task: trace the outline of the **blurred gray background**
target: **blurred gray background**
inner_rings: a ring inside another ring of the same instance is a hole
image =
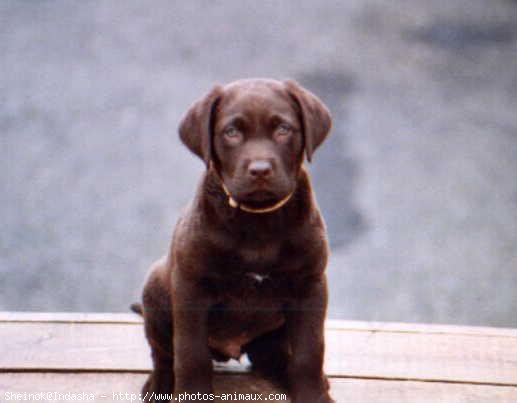
[[[328,269],[331,297],[330,318],[517,326],[517,1],[483,0],[196,1],[5,1],[0,2],[0,310],[69,311],[124,311],[139,295],[148,264],[165,252],[180,209],[191,196],[204,165],[179,143],[177,123],[189,104],[216,83],[254,76],[296,79],[327,102],[334,115],[334,133],[316,154],[311,168],[318,198],[329,228],[333,254]]]

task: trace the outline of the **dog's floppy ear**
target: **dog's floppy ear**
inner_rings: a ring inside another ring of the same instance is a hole
[[[203,97],[192,104],[182,119],[179,126],[179,133],[182,141],[192,152],[200,157],[208,166],[211,159],[211,145],[213,113],[217,102],[222,94],[222,88],[219,84],[212,88],[210,92]]]
[[[327,136],[331,128],[331,115],[328,109],[319,98],[307,90],[303,88],[296,82],[292,80],[286,80],[285,85],[287,90],[294,99],[300,109],[304,137],[306,157],[310,163],[313,154],[316,149],[324,140]]]

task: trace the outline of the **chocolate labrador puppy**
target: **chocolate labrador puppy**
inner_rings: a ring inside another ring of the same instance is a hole
[[[312,192],[308,172],[303,168],[304,152],[308,161],[330,131],[331,118],[328,110],[318,98],[292,81],[250,79],[214,87],[208,94],[193,104],[184,117],[179,128],[180,137],[187,147],[204,161],[207,167],[194,198],[177,222],[169,252],[151,267],[143,293],[143,312],[146,336],[151,347],[154,368],[143,388],[143,394],[160,393],[212,393],[212,359],[223,361],[247,354],[254,368],[287,388],[294,403],[333,402],[328,392],[328,382],[323,372],[324,340],[324,321],[327,303],[326,265],[328,252],[325,228]]]

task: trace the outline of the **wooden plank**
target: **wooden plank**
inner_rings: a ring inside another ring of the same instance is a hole
[[[458,334],[408,333],[385,332],[381,331],[365,332],[327,330],[326,335],[328,350],[326,356],[326,368],[329,374],[337,376],[341,375],[358,377],[376,377],[394,379],[435,380],[454,382],[463,382],[504,384],[517,386],[517,338]]]
[[[326,320],[326,329],[337,330],[364,331],[376,331],[404,333],[423,333],[448,334],[481,335],[486,336],[491,335],[499,337],[517,337],[517,329],[507,328],[449,325],[433,324],[382,322],[348,321],[342,320]],[[80,313],[58,312],[6,312],[0,311],[0,322],[24,322],[89,323],[116,323],[137,324],[142,323],[142,319],[139,315],[132,313]]]
[[[331,393],[337,402],[371,403],[380,402],[409,403],[431,402],[435,403],[466,402],[482,402],[501,403],[517,402],[517,387],[509,387],[405,381],[388,381],[361,379],[331,379]],[[11,398],[13,393],[35,393],[46,392],[57,393],[94,394],[94,402],[129,402],[136,397],[147,375],[128,373],[79,374],[51,373],[0,373],[0,401],[7,401],[7,392]],[[214,382],[216,393],[262,393],[264,398],[270,393],[284,393],[273,388],[265,381],[247,376],[217,376]],[[49,399],[37,400],[41,402],[54,403],[55,397],[50,394]],[[279,402],[286,402],[286,400],[275,400]]]
[[[373,322],[355,321],[333,320],[326,320],[326,329],[339,330],[362,331],[376,331],[402,333],[416,333],[439,334],[476,335],[484,336],[507,337],[517,337],[517,329],[511,328],[468,326],[447,325],[439,324],[404,323],[392,322]]]
[[[401,381],[389,381],[354,379],[332,379],[331,386],[331,391],[337,402],[371,403],[380,402],[403,403],[444,403],[477,402],[503,403],[517,402],[517,387],[502,387],[482,385],[473,385],[427,382]]]
[[[517,385],[517,338],[458,334],[386,332],[382,331],[362,331],[329,329],[326,333],[327,344],[326,359],[326,372],[335,377],[362,377],[396,379],[429,380],[494,384]],[[150,369],[149,351],[143,333],[142,324],[9,322],[0,324],[0,369],[4,371],[34,370],[123,371],[146,371]]]
[[[146,342],[141,324],[87,323],[70,323],[10,322],[0,324],[0,368],[16,370],[22,369],[33,370],[49,369],[54,370],[66,369],[77,370],[113,370],[146,371],[151,368],[149,349]]]
[[[0,311],[0,323],[21,322],[69,323],[115,323],[120,324],[124,323],[129,324],[139,324],[143,322],[140,315],[133,313],[83,313],[61,312],[22,312]]]

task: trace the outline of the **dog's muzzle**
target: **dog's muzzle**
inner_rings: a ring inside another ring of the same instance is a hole
[[[228,199],[228,203],[230,207],[239,209],[248,213],[261,214],[273,212],[279,209],[285,205],[289,201],[293,194],[294,190],[286,196],[277,202],[270,206],[262,207],[260,208],[256,207],[252,207],[243,203],[237,202],[232,196],[225,184],[222,177],[210,161],[209,165],[209,169],[212,168],[216,176],[219,180],[222,188]]]

